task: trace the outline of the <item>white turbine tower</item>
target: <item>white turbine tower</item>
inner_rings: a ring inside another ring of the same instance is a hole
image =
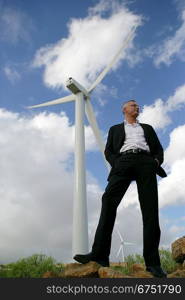
[[[134,245],[134,243],[126,242],[124,242],[121,234],[119,230],[117,229],[118,234],[120,238],[121,244],[116,256],[117,258],[121,253],[122,261],[123,263],[125,261],[124,250],[125,249],[123,249],[125,245]]]
[[[84,121],[85,113],[95,136],[99,147],[108,168],[109,170],[109,166],[105,159],[104,154],[104,142],[101,136],[96,120],[90,100],[90,95],[95,88],[100,83],[116,61],[118,57],[122,51],[127,45],[133,36],[136,28],[135,25],[127,37],[122,46],[112,60],[107,66],[100,74],[89,89],[86,89],[82,86],[75,80],[73,78],[69,78],[66,84],[67,88],[73,93],[65,97],[54,100],[40,104],[27,107],[30,108],[35,108],[59,104],[75,100],[75,170],[74,193],[73,216],[73,226],[72,251],[73,255],[80,253],[84,254],[88,252],[88,226],[87,213],[86,190],[85,160],[85,148],[84,125]]]

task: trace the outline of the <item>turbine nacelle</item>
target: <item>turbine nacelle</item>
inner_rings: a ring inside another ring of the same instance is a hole
[[[89,97],[89,95],[86,89],[79,83],[71,77],[66,81],[66,87],[74,94],[76,94],[82,92],[86,99],[87,98]]]

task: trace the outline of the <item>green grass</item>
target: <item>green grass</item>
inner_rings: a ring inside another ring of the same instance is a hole
[[[46,255],[40,254],[35,254],[31,256],[30,257],[21,259],[14,263],[12,263],[5,265],[1,265],[0,270],[0,278],[41,278],[44,273],[48,271],[54,272],[54,273],[58,274],[63,269],[62,264],[58,266],[56,265],[56,261],[51,257],[47,257]]]
[[[45,272],[49,271],[55,273],[57,277],[57,275],[61,272],[64,267],[62,263],[58,264],[56,262],[52,257],[48,257],[42,254],[34,254],[32,256],[18,260],[17,262],[4,265],[0,265],[0,278],[41,278]],[[161,264],[163,268],[168,272],[166,273],[171,273],[175,271],[178,266],[172,258],[172,254],[171,254],[170,250],[161,249],[160,252]],[[125,267],[121,266],[110,267],[112,268],[118,270],[127,275],[132,274],[132,265],[136,263],[139,264],[144,264],[144,260],[141,255],[135,254],[137,255],[130,255],[126,257],[125,261],[127,264]]]
[[[162,267],[168,274],[174,272],[177,268],[178,264],[173,260],[170,250],[166,250],[163,249],[159,250],[161,262],[161,265]],[[138,264],[144,264],[144,261],[143,256],[137,254],[135,255],[130,255],[125,258],[125,263],[126,261],[127,265],[123,267],[124,266],[118,266],[112,267],[113,269],[121,271],[123,274],[128,275],[132,273],[132,265],[137,263]]]
[[[132,265],[136,263],[139,264],[144,264],[144,260],[142,256],[137,254],[135,255],[130,255],[125,258],[125,260],[126,266],[116,266],[112,267],[112,268],[121,272],[126,275],[130,275],[132,272]]]
[[[160,252],[161,264],[165,271],[166,269],[167,273],[171,273],[175,271],[177,269],[178,265],[173,259],[172,256],[171,252],[168,250],[161,249]]]

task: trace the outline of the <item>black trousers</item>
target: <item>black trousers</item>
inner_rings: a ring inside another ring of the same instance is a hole
[[[103,260],[107,260],[109,256],[111,247],[111,238],[116,216],[117,208],[130,184],[134,180],[136,181],[143,222],[143,254],[146,266],[160,265],[159,251],[158,250],[160,238],[160,232],[158,212],[158,195],[156,173],[157,163],[150,155],[144,154],[125,154],[127,155],[122,155],[116,160],[113,173],[102,197],[102,205],[100,217],[95,236],[92,248],[92,252],[95,257]],[[134,219],[133,221],[133,227],[134,225]]]

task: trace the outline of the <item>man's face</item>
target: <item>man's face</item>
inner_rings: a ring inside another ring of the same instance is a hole
[[[138,104],[134,101],[131,101],[127,103],[123,109],[123,111],[125,115],[126,116],[136,117],[135,118],[139,115],[139,108]]]

